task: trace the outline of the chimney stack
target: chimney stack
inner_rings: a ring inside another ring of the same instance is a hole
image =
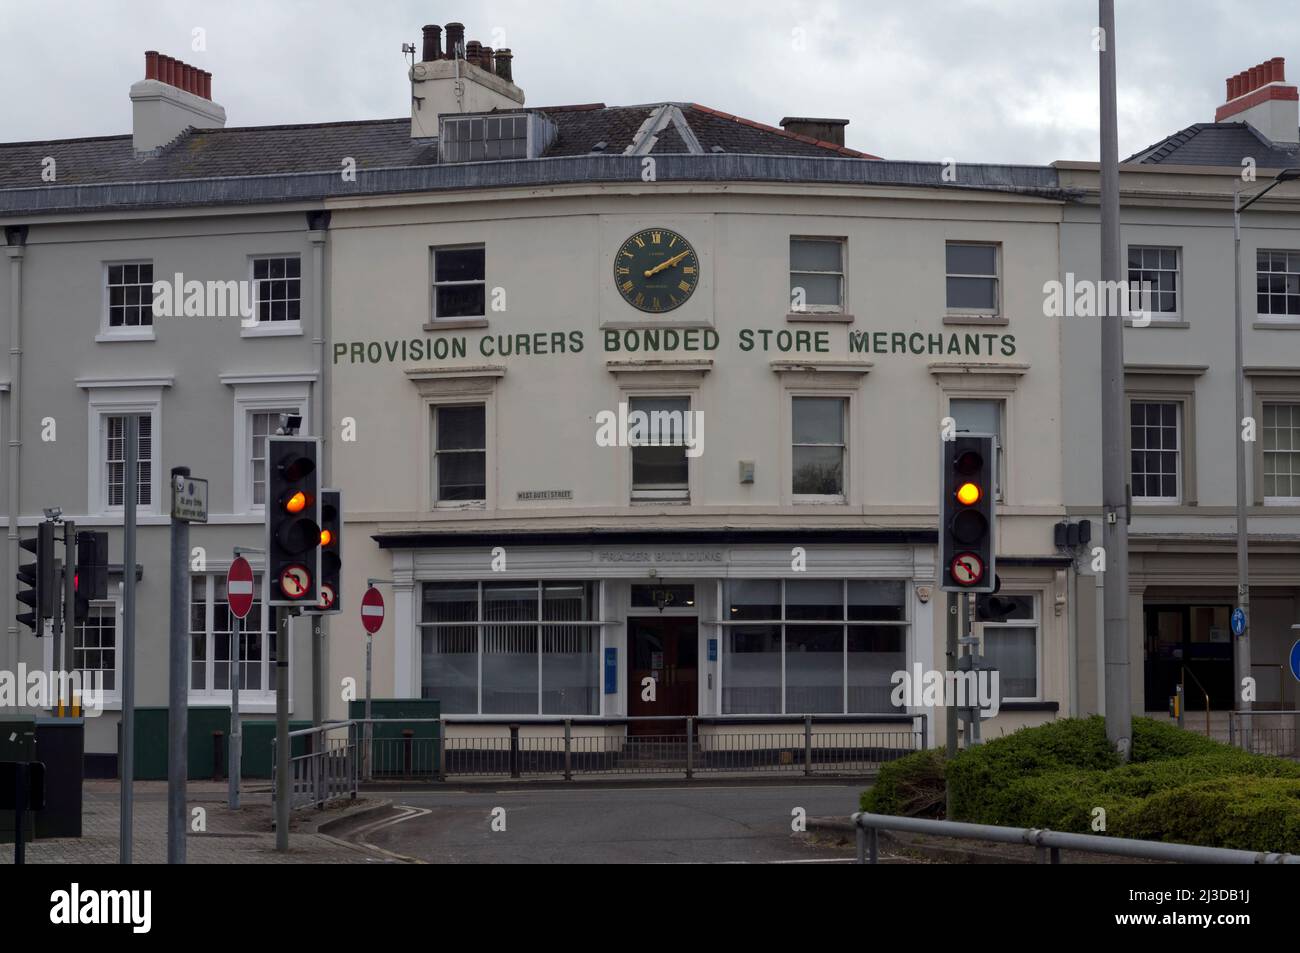
[[[130,94],[133,110],[133,142],[136,152],[149,153],[171,142],[188,128],[223,128],[227,115],[222,107],[211,100],[211,74],[153,50],[145,52],[145,77],[131,86]]]
[[[785,117],[779,122],[782,129],[791,134],[806,136],[810,138],[844,147],[845,136],[844,129],[850,122],[846,119],[799,117]]]
[[[1300,98],[1296,86],[1285,83],[1285,62],[1283,57],[1275,57],[1226,79],[1226,102],[1216,110],[1215,122],[1245,122],[1270,141],[1285,144],[1300,144]]]
[[[436,139],[440,132],[439,116],[453,114],[520,110],[525,102],[524,91],[514,84],[512,73],[512,55],[509,49],[494,50],[475,40],[465,42],[465,25],[454,21],[445,25],[445,48],[440,48],[439,35],[442,31],[436,24],[423,27],[422,61],[411,67],[409,76],[412,84],[411,135],[413,139]]]

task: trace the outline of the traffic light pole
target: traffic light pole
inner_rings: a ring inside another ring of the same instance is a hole
[[[289,638],[291,607],[276,607],[276,675],[277,697],[276,746],[276,814],[275,818],[276,836],[276,851],[287,852],[289,848],[288,841],[290,810],[290,757],[288,691],[289,683],[288,674]]]
[[[186,860],[186,804],[188,733],[186,698],[188,654],[188,589],[189,521],[177,518],[173,513],[170,528],[170,611],[169,640],[168,791],[167,864],[184,864]],[[169,488],[191,475],[189,467],[172,467]],[[236,668],[238,661],[237,648],[234,654]]]
[[[949,672],[957,672],[958,640],[958,610],[956,593],[945,592],[946,624],[946,665]],[[958,714],[954,699],[949,698],[946,710],[946,754],[949,759],[955,758],[958,750]],[[952,820],[951,787],[947,787],[945,817]]]

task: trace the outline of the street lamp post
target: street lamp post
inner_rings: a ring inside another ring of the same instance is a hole
[[[1242,688],[1251,671],[1249,566],[1246,474],[1246,441],[1239,431],[1236,440],[1237,605],[1245,616],[1245,627],[1234,643],[1234,708],[1245,713],[1251,710],[1253,703],[1243,697]],[[1243,202],[1239,181],[1235,184],[1233,196],[1234,278],[1234,315],[1236,427],[1244,427],[1246,414],[1241,265],[1241,213],[1280,183],[1300,177],[1300,168],[1288,168],[1279,172],[1268,185]],[[1243,729],[1248,728],[1247,719],[1243,719]]]

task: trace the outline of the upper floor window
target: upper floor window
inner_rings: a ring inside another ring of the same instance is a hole
[[[1128,246],[1128,279],[1131,310],[1140,310],[1150,314],[1156,319],[1176,317],[1179,313],[1179,249],[1166,247]]]
[[[847,447],[845,437],[845,419],[847,411],[847,399],[839,397],[792,397],[792,495],[844,501],[845,493],[845,476]]]
[[[486,501],[486,409],[484,404],[450,404],[433,407],[433,481],[435,502],[456,504]]]
[[[637,412],[645,415],[646,429],[638,444],[631,447],[632,481],[632,500],[669,500],[684,501],[689,499],[689,467],[686,436],[687,416],[690,412],[690,397],[657,397],[635,397],[628,399],[630,421]]]
[[[258,322],[299,322],[301,317],[301,259],[297,256],[253,257],[252,264],[255,308]]]
[[[126,474],[126,415],[104,415],[103,419],[103,440],[105,492],[105,501],[109,507],[120,507],[125,504]],[[153,444],[152,419],[151,414],[135,414],[138,421],[137,487],[137,507],[152,507]]]
[[[791,312],[840,313],[844,311],[844,240],[836,238],[790,238],[790,280]]]
[[[1257,255],[1257,314],[1267,316],[1300,316],[1300,251],[1258,250]]]
[[[105,291],[106,307],[102,327],[104,337],[152,337],[153,313],[153,265],[151,261],[111,263],[105,266]]]
[[[987,433],[995,435],[997,443],[997,465],[995,470],[996,498],[1002,500],[1005,481],[1005,443],[1004,434],[1005,400],[1000,398],[987,399],[952,398],[949,403],[950,413],[955,422],[957,430],[975,434]]]
[[[946,295],[947,311],[994,316],[1000,311],[999,268],[999,245],[991,243],[950,242],[945,245],[946,267]]]
[[[1181,405],[1176,401],[1134,401],[1130,403],[1131,430],[1130,437],[1132,496],[1135,501],[1171,503],[1181,500],[1182,484],[1181,436],[1180,431]]]
[[[486,300],[485,271],[485,247],[480,245],[432,249],[433,271],[432,317],[434,321],[449,319],[484,317]]]
[[[1263,408],[1262,431],[1262,459],[1263,493],[1266,503],[1300,503],[1300,403],[1264,403]]]
[[[248,419],[249,446],[247,450],[250,463],[249,483],[251,503],[255,506],[264,506],[266,501],[267,461],[267,437],[275,435],[280,426],[280,419],[283,414],[300,414],[299,407],[287,407],[282,410],[265,410],[249,411]]]

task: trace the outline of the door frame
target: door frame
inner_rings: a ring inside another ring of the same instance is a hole
[[[697,606],[674,609],[666,609],[662,612],[655,610],[629,609],[624,622],[627,661],[624,688],[627,693],[625,712],[631,709],[631,696],[634,689],[631,683],[632,672],[633,646],[632,625],[634,621],[664,618],[673,618],[680,619],[691,618],[695,620],[697,666],[696,693],[696,718],[703,707],[704,663],[702,659],[701,626],[697,595]]]

